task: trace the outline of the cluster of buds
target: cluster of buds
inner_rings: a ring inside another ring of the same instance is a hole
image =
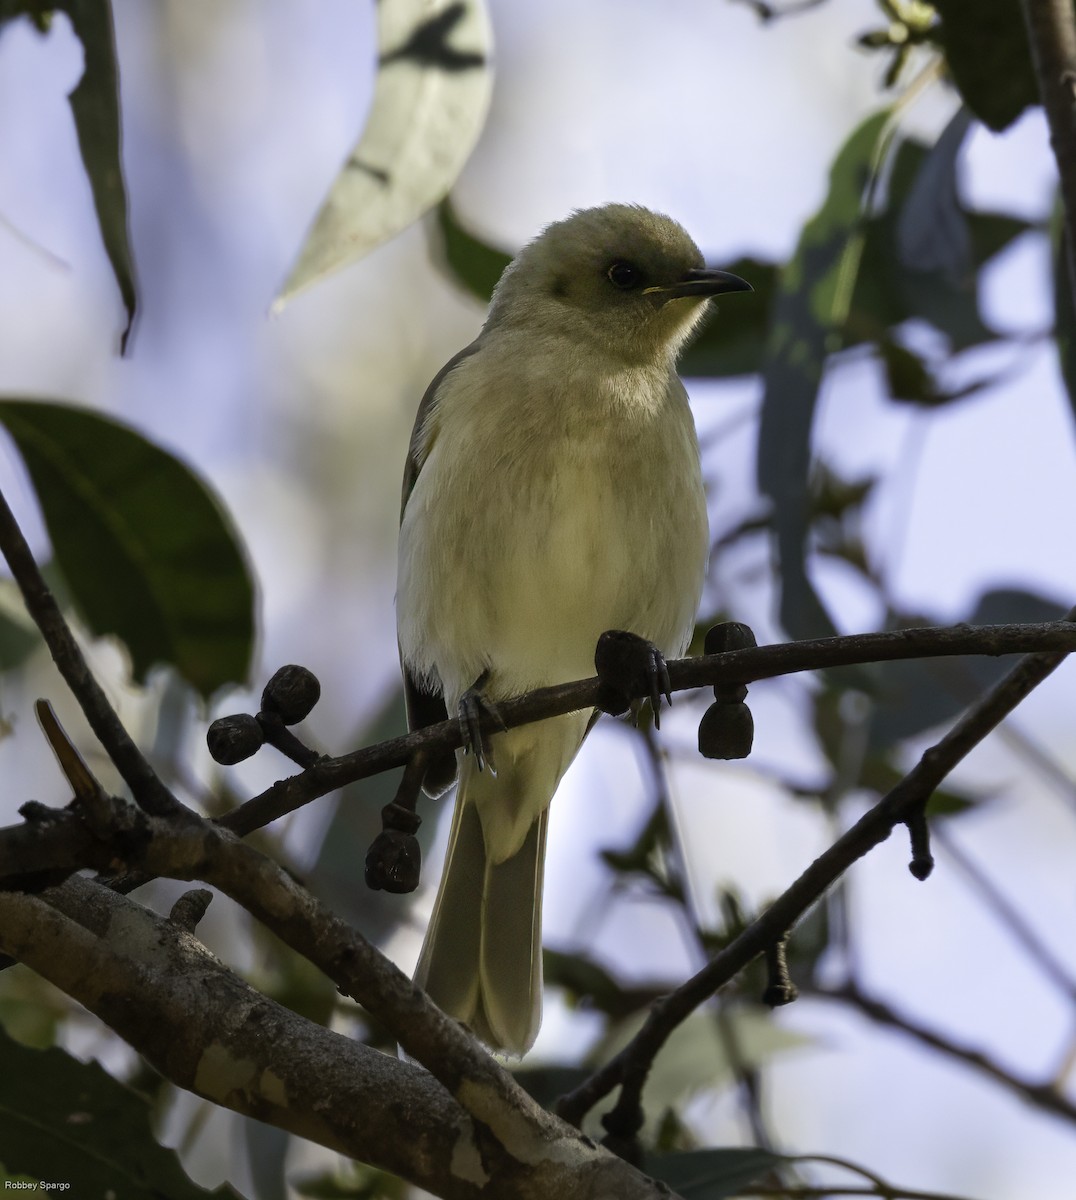
[[[298,723],[307,717],[320,699],[321,689],[319,681],[307,668],[288,664],[275,672],[263,690],[260,711],[255,715],[240,713],[219,718],[212,723],[207,732],[207,743],[212,759],[223,765],[234,765],[251,757],[265,744],[272,745],[304,768],[311,766],[320,758],[319,753],[304,745],[287,727]]]

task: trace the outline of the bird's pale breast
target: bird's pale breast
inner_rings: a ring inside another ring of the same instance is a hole
[[[592,674],[595,643],[603,630],[622,627],[649,639],[670,655],[681,653],[690,635],[703,582],[708,537],[694,426],[682,386],[670,369],[595,369],[592,360],[528,363],[525,356],[484,356],[480,350],[447,377],[431,424],[428,452],[403,518],[397,602],[401,649],[409,666],[439,676],[450,703],[489,667],[488,693],[514,695],[537,686]]]

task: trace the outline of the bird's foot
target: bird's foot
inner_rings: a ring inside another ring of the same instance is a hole
[[[595,655],[595,665],[599,681],[598,705],[605,712],[618,715],[628,710],[637,698],[644,696],[650,700],[655,727],[660,728],[660,710],[662,694],[671,706],[671,684],[664,655],[655,645],[640,636],[621,630],[608,630],[598,640]]]
[[[491,746],[491,736],[489,729],[490,725],[503,732],[507,729],[495,703],[483,694],[481,690],[486,678],[484,674],[473,686],[463,693],[458,706],[458,717],[464,740],[464,749],[474,755],[479,772],[487,768],[491,774],[496,775],[496,768]]]

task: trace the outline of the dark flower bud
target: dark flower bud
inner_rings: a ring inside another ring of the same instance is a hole
[[[747,758],[751,750],[753,741],[753,719],[747,704],[717,702],[709,707],[703,717],[699,729],[698,742],[700,753],[706,758],[726,760]]]
[[[723,622],[712,627],[707,631],[704,642],[704,653],[708,655],[752,648],[758,645],[753,631],[748,625],[738,622]]]
[[[320,698],[321,690],[319,681],[307,668],[292,664],[283,667],[276,671],[266,685],[262,695],[261,706],[263,711],[278,715],[285,725],[293,725],[303,720],[312,710]]]
[[[264,743],[264,733],[254,717],[248,714],[235,714],[214,720],[207,731],[207,744],[211,755],[216,762],[225,765],[234,765],[249,758],[259,750]]]
[[[367,854],[365,865],[365,881],[370,890],[383,890],[396,894],[404,894],[414,891],[420,882],[421,852],[418,841],[413,835],[392,829],[385,829],[376,837]]]

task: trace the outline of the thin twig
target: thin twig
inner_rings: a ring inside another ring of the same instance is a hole
[[[898,1012],[883,1001],[866,993],[853,983],[847,983],[839,987],[823,987],[809,986],[804,990],[807,995],[848,1005],[876,1023],[901,1032],[949,1058],[965,1063],[1023,1099],[1027,1103],[1076,1124],[1076,1105],[1061,1092],[1052,1081],[1040,1082],[1021,1077],[999,1064],[982,1051],[961,1043]]]
[[[1076,625],[1069,619],[1037,624],[931,627],[807,640],[671,661],[668,666],[673,692],[723,683],[747,683],[805,671],[909,658],[975,654],[994,656],[1049,650],[1076,651]],[[325,759],[304,772],[281,780],[223,817],[220,823],[240,835],[248,834],[318,798],[354,782],[403,765],[421,748],[435,753],[458,748],[464,741],[458,722],[450,720],[334,758]],[[507,729],[556,715],[596,707],[599,689],[597,677],[538,689],[522,697],[498,703],[498,711]]]
[[[936,823],[932,833],[936,843],[942,846],[978,893],[984,902],[1027,954],[1067,997],[1072,1004],[1076,1006],[1076,981],[1043,941],[1035,930],[978,866],[960,847],[950,834],[948,824],[942,821]]]
[[[0,547],[22,595],[28,611],[41,633],[59,670],[82,709],[90,726],[116,766],[138,804],[146,811],[158,815],[178,812],[183,807],[163,784],[126,730],[91,671],[53,595],[45,582],[5,497],[0,491]]]
[[[783,936],[851,865],[888,837],[894,826],[928,799],[951,770],[1063,661],[1064,654],[1046,653],[1027,655],[937,743],[926,751],[914,768],[877,804],[816,860],[769,908],[689,981],[654,1005],[638,1035],[618,1054],[560,1102],[558,1112],[577,1125],[588,1110],[618,1085],[622,1090],[616,1106],[635,1111],[653,1059],[678,1025],[779,937]],[[1067,616],[1070,621],[1076,613],[1073,609]]]

